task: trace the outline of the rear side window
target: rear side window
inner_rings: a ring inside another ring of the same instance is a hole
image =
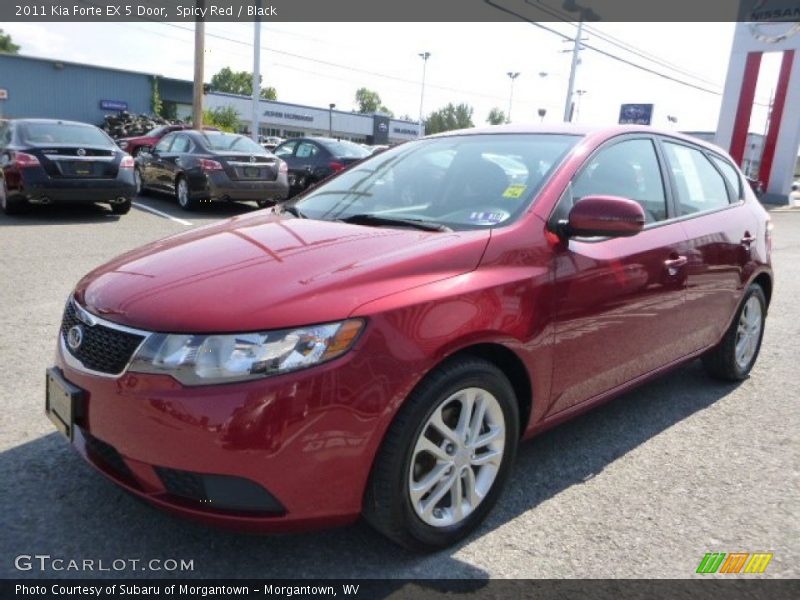
[[[682,216],[718,209],[729,205],[728,191],[723,177],[706,156],[703,152],[690,147],[665,141],[664,146],[666,155],[676,183],[679,211]]]
[[[712,155],[712,160],[718,167],[733,189],[734,196],[737,200],[742,198],[742,194],[741,181],[737,170],[727,161]]]
[[[666,194],[654,144],[651,139],[633,139],[620,142],[601,150],[593,157],[572,184],[572,204],[587,196],[594,195],[606,195],[617,196],[634,200],[643,207],[647,223],[665,220],[667,216]],[[570,206],[565,210],[559,205],[559,210],[568,214]]]

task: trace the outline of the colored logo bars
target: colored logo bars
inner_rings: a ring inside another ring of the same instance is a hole
[[[705,574],[721,573],[728,574],[749,573],[763,573],[774,555],[770,553],[706,553],[695,572]]]

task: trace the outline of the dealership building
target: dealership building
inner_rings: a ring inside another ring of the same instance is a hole
[[[129,71],[52,59],[16,55],[0,54],[0,118],[50,118],[79,121],[100,125],[107,114],[122,111],[146,114],[152,113],[154,91],[158,93],[165,108],[178,118],[185,119],[192,114],[192,82],[141,72]],[[261,99],[259,103],[259,129],[262,134],[283,137],[293,137],[309,135],[328,135],[331,131],[334,137],[372,144],[398,143],[419,137],[419,124],[391,118],[383,114],[362,114]],[[212,109],[231,107],[238,113],[243,131],[250,131],[252,120],[252,101],[250,97],[215,92],[211,90],[205,97],[205,108]]]

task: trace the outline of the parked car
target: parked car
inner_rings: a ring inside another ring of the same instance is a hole
[[[174,194],[181,208],[192,211],[200,202],[219,201],[255,201],[259,207],[266,207],[286,198],[288,193],[287,168],[285,163],[247,137],[236,134],[208,131],[186,130],[167,134],[149,151],[144,151],[137,156],[135,174],[138,193],[156,191]]]
[[[265,149],[271,152],[275,150],[276,147],[282,143],[285,139],[275,136],[266,136],[261,143],[261,144]]]
[[[275,155],[288,163],[289,175],[290,195],[294,195],[359,161],[371,154],[359,144],[322,137],[307,137],[288,140],[279,145],[275,150]]]
[[[188,124],[177,124],[173,125],[165,125],[156,127],[143,136],[121,138],[116,141],[119,147],[135,157],[143,150],[148,150],[155,146],[165,135],[177,131],[183,131],[192,129],[192,126]],[[219,131],[214,127],[202,127],[206,131]]]
[[[48,371],[47,412],[89,463],[131,493],[159,507],[209,523],[256,531],[283,531],[351,523],[361,516],[390,538],[409,548],[432,549],[455,543],[475,529],[487,515],[511,474],[517,443],[699,356],[711,376],[727,381],[745,380],[757,360],[772,290],[770,220],[728,155],[694,138],[648,128],[525,127],[512,125],[448,133],[410,142],[356,164],[280,208],[248,214],[156,242],[118,258],[84,276],[68,300],[59,337],[55,367]],[[400,196],[406,173],[425,178],[426,195],[409,207]]]
[[[33,204],[72,204],[100,202],[109,204],[114,214],[125,214],[129,212],[135,189],[133,159],[117,147],[109,136],[95,126],[71,121],[39,119],[19,119],[0,122],[0,207],[7,214],[19,213]]]

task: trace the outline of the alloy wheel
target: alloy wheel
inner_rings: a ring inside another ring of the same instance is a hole
[[[423,427],[413,450],[408,481],[408,494],[416,515],[427,524],[436,527],[447,527],[459,524],[474,511],[491,490],[503,460],[505,441],[505,418],[500,404],[493,394],[482,388],[469,387],[452,394],[434,410]]]
[[[178,201],[181,207],[186,207],[189,202],[189,192],[188,185],[185,179],[181,178],[178,183]]]
[[[756,353],[761,335],[761,331],[763,324],[763,311],[761,303],[757,297],[751,296],[746,302],[740,315],[737,329],[735,347],[735,357],[738,367],[743,370],[746,370]]]

